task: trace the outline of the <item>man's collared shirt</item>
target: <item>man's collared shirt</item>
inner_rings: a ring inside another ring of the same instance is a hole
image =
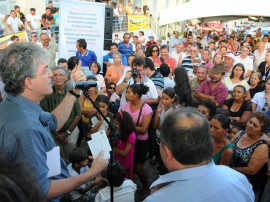
[[[97,57],[95,53],[96,52],[90,51],[92,50],[87,50],[86,54],[84,55],[83,55],[79,52],[77,50],[76,55],[82,63],[82,66],[87,66],[88,68],[90,64],[95,61],[95,62],[97,61]]]
[[[6,154],[9,161],[26,165],[35,177],[37,182],[41,185],[42,191],[45,197],[48,194],[50,186],[50,179],[61,179],[70,177],[69,176],[65,163],[61,157],[61,174],[50,178],[48,176],[48,172],[49,170],[46,163],[47,156],[47,152],[52,150],[56,146],[54,141],[51,136],[51,132],[55,132],[57,128],[57,121],[55,116],[42,110],[39,105],[19,95],[15,96],[8,94],[6,99],[0,104],[0,151]]]
[[[62,101],[66,95],[67,91],[65,87],[62,92],[62,93],[57,92],[57,91],[54,85],[53,88],[53,93],[47,96],[41,100],[40,105],[43,110],[48,112],[52,112]],[[68,119],[60,131],[66,131],[74,119],[75,116],[81,116],[81,112],[79,98],[77,98],[73,106],[72,110]]]
[[[212,160],[211,162],[205,165],[169,172],[168,174],[162,175],[151,185],[151,189],[152,188],[158,185],[163,186],[147,197],[143,202],[154,202],[158,201],[167,202],[192,201],[223,202],[232,201],[238,201],[253,202],[255,199],[254,193],[251,185],[247,179],[244,175],[226,166],[216,166]]]
[[[176,60],[175,59],[171,57],[166,57],[168,58],[164,59],[164,63],[168,65],[172,71],[172,73],[175,69],[177,65],[176,62]]]
[[[14,18],[10,16],[9,16],[7,20],[7,24],[11,26],[11,28],[14,33],[18,33],[19,31],[19,26],[23,24],[23,23],[20,19],[16,17]]]
[[[222,105],[228,95],[228,90],[226,86],[220,81],[218,85],[214,87],[212,87],[212,81],[210,80],[206,80],[194,91],[197,92],[202,93],[209,96],[214,96],[215,98],[215,102],[218,103],[219,106],[223,106]]]

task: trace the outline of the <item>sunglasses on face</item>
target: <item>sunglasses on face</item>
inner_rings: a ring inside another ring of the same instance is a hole
[[[115,90],[115,87],[109,87],[109,89]]]
[[[158,52],[158,50],[152,50],[152,52]]]

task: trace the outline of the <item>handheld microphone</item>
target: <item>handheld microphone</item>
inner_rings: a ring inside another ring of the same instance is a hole
[[[91,87],[95,87],[97,86],[97,82],[95,81],[88,81],[78,82],[74,82],[70,80],[69,81],[68,80],[66,84],[66,88],[69,92],[69,90],[78,89],[83,90],[87,90]]]

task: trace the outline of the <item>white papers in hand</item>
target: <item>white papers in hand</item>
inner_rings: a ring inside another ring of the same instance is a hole
[[[61,174],[61,169],[60,154],[60,150],[59,146],[55,146],[57,147],[54,147],[51,151],[47,152],[47,161],[46,163],[49,170],[48,174],[48,178],[49,177],[55,176]]]
[[[96,158],[101,151],[104,151],[104,159],[109,159],[110,157],[110,151],[112,150],[110,144],[106,135],[106,133],[103,129],[102,131],[99,131],[91,135],[92,140],[88,141],[88,145],[91,151],[94,158]]]

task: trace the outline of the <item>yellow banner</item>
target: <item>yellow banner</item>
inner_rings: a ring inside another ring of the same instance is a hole
[[[4,37],[0,38],[0,49],[5,49],[8,45],[8,44],[10,41],[11,37],[15,35],[19,37],[19,42],[28,42],[28,39],[26,31],[21,31],[23,32],[19,32],[15,34],[7,35]]]
[[[149,20],[147,16],[143,15],[128,15],[128,31],[140,30],[149,29]]]

